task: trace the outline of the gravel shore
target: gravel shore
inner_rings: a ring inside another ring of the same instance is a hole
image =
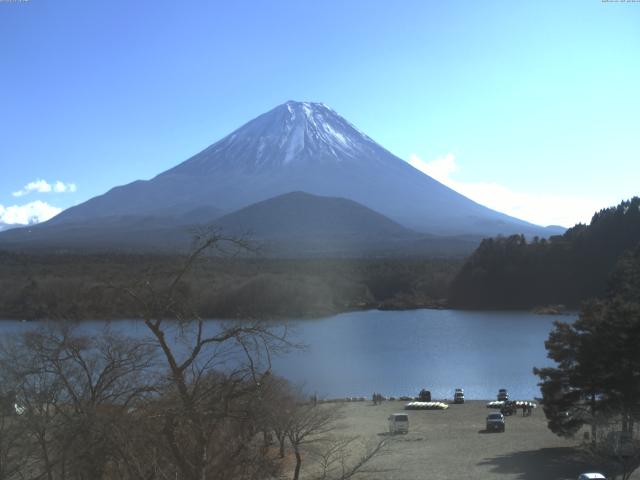
[[[485,401],[468,401],[462,405],[451,405],[447,410],[407,411],[410,421],[409,434],[389,436],[387,418],[392,413],[405,412],[403,401],[385,401],[375,407],[371,401],[345,403],[342,410],[343,416],[336,432],[337,436],[356,436],[371,446],[383,438],[387,440],[385,448],[367,464],[365,471],[356,475],[354,480],[473,479],[493,480],[576,479],[579,474],[586,471],[602,471],[601,467],[590,462],[579,449],[580,439],[569,440],[558,437],[549,431],[541,408],[536,409],[531,416],[523,417],[520,410],[517,416],[506,417],[506,431],[502,433],[485,433],[485,421],[487,414],[493,410],[487,409]],[[360,455],[362,451],[352,451],[353,458]],[[640,478],[637,471],[633,478]]]

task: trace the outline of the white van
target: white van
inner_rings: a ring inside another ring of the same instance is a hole
[[[390,434],[403,433],[408,433],[409,427],[409,419],[407,414],[401,413],[395,413],[388,416],[389,426],[389,430]]]

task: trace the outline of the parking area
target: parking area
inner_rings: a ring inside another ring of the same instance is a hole
[[[488,433],[484,427],[487,414],[497,411],[486,408],[486,401],[471,401],[458,405],[451,404],[447,410],[425,410],[407,411],[410,423],[408,434],[389,436],[387,419],[390,414],[404,412],[404,401],[385,401],[375,406],[370,402],[345,403],[337,435],[352,436],[357,435],[371,445],[382,438],[389,438],[385,451],[370,462],[366,472],[354,477],[359,480],[462,479],[502,480],[575,479],[580,473],[597,469],[581,452],[578,440],[561,439],[547,429],[543,412],[538,408],[532,415],[523,417],[521,411],[516,415],[506,417],[506,428],[504,433]],[[633,478],[640,478],[637,471]],[[356,457],[361,452],[352,452]]]

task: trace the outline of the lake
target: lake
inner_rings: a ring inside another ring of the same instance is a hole
[[[423,310],[350,312],[323,319],[306,321],[297,323],[297,334],[310,345],[308,351],[295,353],[275,361],[274,371],[296,382],[306,382],[306,389],[328,397],[361,396],[369,397],[375,391],[387,396],[416,395],[422,387],[430,390],[435,398],[452,398],[455,387],[463,387],[467,399],[495,399],[498,388],[507,388],[514,399],[530,399],[540,396],[537,379],[532,373],[533,366],[553,365],[546,355],[544,344],[555,320],[573,321],[575,316],[554,316],[538,315],[528,312],[491,312],[421,309]]]
[[[454,389],[464,387],[466,399],[494,399],[499,388],[507,388],[512,399],[530,399],[540,396],[536,378],[532,373],[533,367],[550,365],[544,346],[554,320],[573,321],[575,316],[551,316],[509,311],[491,312],[422,309],[402,311],[380,311],[374,310],[345,313],[330,317],[293,322],[296,339],[308,346],[304,351],[296,351],[274,359],[273,372],[305,386],[304,390],[322,397],[370,396],[375,391],[387,396],[416,395],[422,387],[431,390],[433,398],[452,398]],[[5,321],[0,324],[2,334],[34,327],[38,323]],[[146,330],[137,321],[117,321],[117,329],[137,335]],[[83,329],[100,329],[105,322],[85,322]]]

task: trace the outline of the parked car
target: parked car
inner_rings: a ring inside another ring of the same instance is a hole
[[[454,394],[454,403],[459,404],[463,404],[465,400],[464,395],[464,390],[461,388],[456,388]]]
[[[419,401],[428,402],[432,401],[431,400],[431,392],[425,389],[422,389],[419,393],[418,397]]]
[[[499,401],[505,401],[509,399],[509,395],[508,394],[507,389],[499,389],[497,397],[498,402]]]
[[[486,431],[498,431],[505,432],[505,419],[503,413],[490,413],[486,419]]]
[[[584,473],[580,475],[579,474],[578,480],[606,480],[605,476],[599,473]]]
[[[407,414],[401,413],[395,413],[388,416],[389,426],[389,430],[390,434],[403,433],[408,433],[409,427],[409,419]]]
[[[517,413],[516,403],[512,401],[506,400],[500,409],[500,411],[503,415],[508,416],[513,415]]]

